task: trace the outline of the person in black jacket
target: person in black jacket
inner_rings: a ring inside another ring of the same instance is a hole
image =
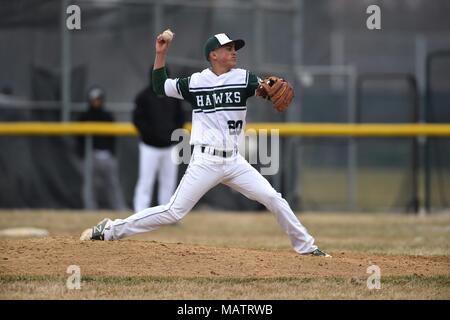
[[[116,140],[114,136],[93,136],[92,165],[93,180],[92,190],[87,190],[87,181],[84,181],[83,190],[84,205],[87,210],[95,210],[99,208],[99,198],[100,192],[108,202],[108,209],[120,211],[127,210],[119,179],[118,170],[118,164],[115,156],[116,150]],[[103,89],[97,86],[93,86],[88,93],[88,109],[81,114],[77,121],[102,122],[114,122],[114,118],[112,114],[104,109],[105,94]],[[79,136],[77,143],[77,153],[81,158],[85,158],[85,136]]]
[[[175,147],[176,141],[171,141],[171,136],[173,131],[182,127],[185,121],[184,114],[180,101],[166,97],[158,97],[154,92],[152,86],[151,74],[154,67],[150,68],[148,87],[139,92],[135,100],[135,108],[133,112],[133,122],[139,133],[140,140],[139,147],[139,175],[134,194],[134,210],[138,212],[151,206],[153,189],[156,178],[158,181],[158,204],[164,204],[169,202],[170,198],[174,192],[177,183],[178,169],[178,165],[172,161],[171,154]]]

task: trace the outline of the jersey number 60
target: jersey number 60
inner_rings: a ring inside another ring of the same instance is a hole
[[[230,135],[238,135],[241,133],[243,125],[243,121],[241,120],[233,121],[235,120],[231,120],[227,121],[227,122]]]

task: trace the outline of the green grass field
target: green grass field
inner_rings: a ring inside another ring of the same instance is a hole
[[[81,231],[107,216],[114,218],[126,217],[128,213],[118,214],[107,212],[90,213],[63,211],[2,211],[0,215],[0,229],[28,226],[48,229],[50,236],[42,239],[0,239],[0,299],[7,299],[398,299],[450,299],[450,215],[442,214],[422,217],[393,214],[364,214],[308,213],[299,215],[302,222],[314,236],[319,246],[334,255],[332,259],[301,257],[292,250],[288,240],[269,213],[192,212],[178,225],[165,227],[153,232],[114,242],[99,242],[81,243],[78,238]],[[67,277],[66,267],[78,261],[81,267],[82,279],[80,290],[69,290],[66,286]],[[381,290],[368,290],[366,269],[371,263],[381,265]]]

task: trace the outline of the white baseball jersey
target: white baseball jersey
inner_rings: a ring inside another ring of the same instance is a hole
[[[246,112],[246,102],[249,97],[253,96],[259,83],[258,77],[243,69],[233,69],[226,73],[218,76],[208,68],[187,78],[173,79],[166,79],[164,86],[166,95],[172,97],[186,100],[192,105],[193,109],[192,120],[191,145],[207,145],[222,150],[235,150],[244,133]]]

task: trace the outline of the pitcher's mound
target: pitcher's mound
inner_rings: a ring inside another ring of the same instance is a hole
[[[44,275],[59,276],[64,275],[68,266],[75,264],[81,268],[83,275],[90,276],[145,277],[172,277],[195,278],[201,277],[264,278],[294,277],[301,278],[326,277],[358,278],[367,279],[367,268],[372,265],[379,266],[383,276],[448,276],[450,268],[450,256],[423,256],[391,255],[357,252],[331,252],[333,259],[300,255],[289,249],[280,250],[214,246],[180,243],[165,243],[153,241],[143,241],[131,239],[116,241],[80,241],[77,236],[51,237],[27,239],[8,239],[0,241],[0,275]]]

